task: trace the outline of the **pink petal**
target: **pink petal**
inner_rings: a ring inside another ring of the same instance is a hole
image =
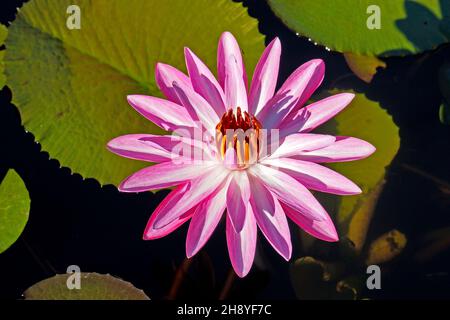
[[[240,107],[242,111],[248,111],[247,90],[244,82],[242,78],[242,70],[239,70],[238,63],[237,59],[233,56],[230,56],[226,62],[225,71],[225,83],[224,90],[225,92],[227,109],[230,108],[236,109],[236,107]]]
[[[228,184],[230,180],[228,178],[228,182],[224,183],[220,186],[206,199],[197,208],[193,216],[189,226],[186,242],[186,252],[188,259],[194,255],[203,247],[210,237],[217,226],[226,207],[226,199]]]
[[[263,53],[255,69],[251,85],[249,97],[249,112],[252,114],[257,114],[274,95],[277,83],[280,59],[281,51],[281,45],[280,40],[276,37],[267,47]]]
[[[279,200],[291,206],[295,209],[299,211],[307,217],[314,220],[323,220],[326,216],[326,211],[315,198],[308,189],[299,182],[287,174],[279,170],[259,164],[254,164],[249,170],[255,177],[259,178],[266,187],[273,193],[274,193]]]
[[[243,228],[246,217],[246,209],[250,196],[250,187],[249,180],[247,174],[245,170],[241,171],[237,171],[233,172],[233,177],[228,188],[227,195],[227,213],[230,217],[230,220],[236,232],[240,232]]]
[[[341,195],[352,195],[362,193],[361,189],[351,181],[342,175],[330,169],[315,163],[299,160],[287,158],[279,158],[271,160],[269,159],[263,161],[263,164],[273,166],[281,170],[297,180],[308,189],[329,193]]]
[[[285,119],[280,126],[280,136],[283,137],[289,134],[297,132],[309,132],[332,118],[346,107],[351,102],[354,97],[354,94],[348,93],[341,93],[326,98],[311,104],[299,110]]]
[[[173,86],[183,106],[188,110],[194,110],[194,111],[205,128],[210,134],[211,136],[215,136],[215,128],[219,121],[220,120],[213,108],[209,104],[204,98],[194,91],[191,87],[174,83]]]
[[[242,278],[246,276],[250,270],[254,259],[256,246],[257,232],[257,225],[250,205],[247,205],[246,219],[243,227],[240,232],[236,232],[233,226],[229,215],[227,215],[226,226],[226,232],[227,244],[231,263],[237,275]]]
[[[183,107],[170,101],[150,96],[140,95],[129,95],[127,98],[129,104],[142,115],[149,120],[165,130],[170,131],[185,127],[195,128],[196,125],[193,119],[187,110]]]
[[[337,136],[336,138],[336,142],[324,148],[306,152],[301,152],[294,157],[297,159],[319,163],[334,162],[342,162],[358,160],[365,158],[372,154],[376,149],[373,145],[363,140],[351,137]]]
[[[174,186],[198,177],[202,175],[208,168],[210,171],[213,164],[210,162],[202,164],[193,164],[190,160],[183,163],[164,162],[142,169],[125,179],[118,187],[121,192],[140,192],[159,189]]]
[[[261,111],[257,116],[265,128],[278,128],[280,124],[291,112],[296,113],[298,109],[304,105],[321,83],[324,77],[324,72],[325,68],[322,60],[316,59],[317,60],[312,60],[302,65],[293,72],[274,96]]]
[[[148,240],[158,239],[167,235],[176,229],[188,220],[189,220],[194,213],[197,207],[194,207],[176,218],[172,220],[172,222],[163,227],[159,229],[155,228],[155,222],[158,217],[167,213],[173,206],[179,200],[186,190],[188,184],[184,184],[179,186],[174,190],[170,192],[158,206],[152,214],[149,220],[145,229],[143,239]]]
[[[220,166],[216,166],[211,169],[205,170],[203,174],[197,178],[190,181],[183,195],[176,204],[174,204],[166,214],[159,216],[155,221],[155,228],[161,228],[169,224],[175,219],[176,219],[183,213],[197,205],[212,194],[227,178],[229,171]]]
[[[285,137],[281,144],[270,156],[271,159],[281,157],[286,157],[295,155],[303,151],[309,151],[318,149],[323,148],[335,142],[335,137],[330,135],[313,134],[303,133],[296,133]]]
[[[233,149],[235,148],[228,148],[225,153],[225,155],[223,163],[225,167],[231,170],[233,170],[237,168],[238,166],[237,159],[237,155],[235,150]]]
[[[325,220],[321,221],[312,220],[307,218],[303,215],[297,211],[284,204],[281,204],[286,215],[293,221],[301,228],[313,236],[319,239],[330,242],[335,242],[340,241],[334,225],[329,215],[326,215]]]
[[[186,64],[194,90],[202,96],[214,109],[220,118],[225,112],[225,103],[224,105],[225,98],[224,93],[222,88],[214,76],[208,68],[189,48],[185,48],[185,56]]]
[[[159,88],[169,100],[177,104],[181,104],[181,103],[176,94],[173,87],[173,81],[188,86],[192,86],[190,80],[184,73],[173,67],[169,65],[161,63],[157,63],[155,71],[155,75],[156,83]]]
[[[288,261],[291,257],[292,249],[290,233],[286,217],[282,208],[279,202],[267,188],[254,177],[251,181],[251,191],[252,195],[250,201],[258,225],[264,235],[272,246],[282,257]]]
[[[181,161],[185,158],[188,160],[198,156],[201,160],[204,156],[211,160],[210,155],[203,150],[203,144],[199,141],[189,139],[174,135],[170,136],[143,134],[130,134],[128,135],[120,136],[108,142],[107,147],[110,151],[124,157],[134,159],[152,162],[163,162],[173,160]]]
[[[219,40],[218,48],[217,57],[218,80],[223,89],[225,88],[225,84],[227,64],[229,59],[233,56],[237,61],[238,66],[237,66],[240,71],[245,87],[249,86],[246,73],[240,49],[238,44],[236,40],[233,35],[229,32],[223,32]],[[230,107],[229,105],[225,107]]]

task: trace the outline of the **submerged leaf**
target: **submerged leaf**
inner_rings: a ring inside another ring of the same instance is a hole
[[[143,291],[136,288],[130,283],[114,277],[110,275],[104,275],[96,273],[80,273],[80,289],[75,288],[69,289],[68,282],[72,283],[70,277],[74,277],[76,274],[63,274],[52,277],[39,282],[26,290],[24,294],[25,299],[30,300],[150,300]]]
[[[400,146],[398,128],[394,123],[390,115],[375,102],[369,100],[362,94],[357,94],[351,104],[331,121],[316,131],[338,135],[351,136],[366,140],[375,146],[376,150],[372,155],[365,159],[352,162],[334,163],[329,166],[356,183],[363,190],[361,195],[339,197],[336,204],[330,205],[330,213],[334,214],[341,237],[346,236],[354,243],[357,250],[363,247],[366,233],[384,183],[386,168],[394,158]]]
[[[102,184],[112,183],[117,185],[125,177],[143,167],[145,163],[122,158],[106,150],[106,143],[113,138],[128,133],[162,133],[163,131],[135,112],[126,102],[126,96],[132,94],[161,95],[156,86],[154,74],[156,62],[168,63],[184,71],[183,46],[189,46],[211,68],[216,65],[216,49],[219,36],[225,31],[231,31],[241,43],[247,69],[252,71],[264,46],[264,37],[258,31],[257,20],[249,16],[242,4],[226,0],[215,1],[213,6],[209,0],[186,1],[182,0],[159,0],[155,1],[117,0],[76,1],[81,13],[81,30],[66,28],[67,7],[74,2],[70,0],[32,0],[25,4],[10,27],[6,43],[5,70],[8,85],[13,93],[13,103],[17,106],[26,129],[32,132],[51,157],[59,160],[62,166],[66,166],[85,177],[94,177]]]
[[[441,123],[446,125],[450,125],[450,104],[446,102],[444,102],[440,105],[439,112],[439,118]]]
[[[366,197],[362,205],[359,205],[352,217],[348,226],[348,231],[347,236],[351,239],[354,246],[356,252],[360,252],[365,242],[367,234],[368,229],[373,216],[378,199],[382,191],[385,184],[384,176]]]
[[[9,248],[19,237],[24,229],[28,219],[30,207],[30,200],[28,192],[20,176],[13,170],[9,170],[0,185],[0,253]]]
[[[353,72],[357,76],[362,80],[369,84],[372,81],[373,77],[376,73],[378,68],[386,68],[386,63],[376,57],[371,56],[367,56],[350,53],[344,53],[345,59],[349,67]]]
[[[333,263],[321,261],[308,256],[296,260],[291,266],[290,272],[292,284],[299,300],[305,300],[334,299],[340,300],[347,299],[356,299],[357,293],[360,289],[360,284],[356,281],[357,277],[351,277],[338,281],[345,271],[343,263],[339,262]]]
[[[296,260],[291,266],[291,280],[297,296],[300,300],[309,300],[326,299],[330,297],[330,290],[333,286],[328,282],[330,275],[325,269],[324,264],[317,260],[311,257],[304,257]]]
[[[368,250],[366,261],[367,265],[379,264],[387,262],[399,255],[407,244],[407,239],[405,235],[399,231],[394,229],[382,235],[372,242]]]
[[[340,299],[353,300],[361,299],[360,294],[363,290],[366,283],[365,276],[350,276],[338,282],[336,286],[336,290]]]

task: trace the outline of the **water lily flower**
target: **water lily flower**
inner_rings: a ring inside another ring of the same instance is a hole
[[[120,184],[119,190],[123,192],[139,192],[174,187],[152,214],[144,232],[144,240],[155,239],[166,236],[190,219],[186,243],[186,255],[191,258],[203,247],[224,215],[226,222],[226,237],[231,264],[238,275],[243,278],[250,270],[254,259],[258,228],[276,251],[286,260],[290,260],[292,248],[287,217],[312,236],[325,241],[338,241],[338,235],[331,219],[326,211],[309,190],[342,195],[360,194],[361,189],[350,180],[321,164],[362,159],[376,151],[370,143],[353,137],[311,133],[311,131],[334,116],[350,103],[355,95],[348,93],[337,94],[304,106],[324,78],[324,62],[318,59],[307,62],[299,67],[291,74],[278,91],[276,91],[281,50],[280,40],[276,38],[267,46],[256,67],[249,89],[248,80],[239,46],[231,33],[225,32],[220,36],[217,58],[217,79],[204,63],[187,47],[184,52],[188,75],[169,65],[158,63],[156,67],[156,83],[167,99],[141,95],[128,95],[128,103],[150,121],[170,132],[183,132],[177,135],[130,134],[116,138],[108,143],[108,149],[121,156],[156,163],[131,175]],[[193,152],[182,153],[173,151],[180,147]],[[191,155],[201,152],[200,161]],[[206,133],[200,135],[193,133],[201,129]],[[238,135],[249,130],[249,135]]]

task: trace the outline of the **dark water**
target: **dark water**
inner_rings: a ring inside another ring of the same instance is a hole
[[[112,186],[100,187],[99,183],[91,179],[84,180],[77,174],[72,174],[68,168],[63,168],[35,143],[33,135],[24,131],[17,108],[10,103],[11,93],[7,87],[0,95],[1,176],[9,168],[14,168],[24,180],[32,198],[30,218],[25,230],[19,240],[0,256],[0,298],[18,299],[24,290],[33,284],[56,273],[65,273],[67,266],[77,264],[82,270],[113,274],[129,281],[146,292],[151,298],[160,299],[168,296],[176,270],[185,258],[185,226],[167,237],[156,241],[142,241],[141,235],[150,213],[167,192],[136,194],[121,194]],[[406,234],[409,241],[405,251],[392,265],[388,265],[389,273],[383,279],[382,290],[362,293],[368,298],[450,298],[450,250],[443,248],[424,263],[414,261],[414,254],[421,248],[423,236],[432,230],[450,226],[450,197],[447,189],[450,179],[450,127],[439,124],[438,109],[442,99],[437,82],[437,70],[444,61],[450,61],[450,46],[443,46],[434,52],[411,57],[386,59],[387,68],[378,72],[371,84],[366,84],[352,75],[341,54],[329,52],[297,36],[278,21],[263,1],[244,1],[251,15],[258,19],[260,31],[265,34],[267,43],[275,36],[279,37],[283,46],[280,83],[301,63],[314,58],[323,58],[328,71],[322,89],[332,86],[364,92],[370,99],[380,102],[382,108],[386,109],[400,129],[401,147],[387,174],[387,182],[379,201],[369,232],[369,239],[395,228]],[[217,231],[200,254],[195,257],[178,293],[177,298],[217,299],[225,283],[230,267],[225,240],[224,225],[220,224]],[[289,279],[289,265],[270,248],[265,241],[260,241],[258,251],[258,264],[244,280],[235,279],[228,297],[235,299],[246,297],[290,299],[296,298]],[[21,1],[9,1],[1,5],[2,23],[13,20],[16,6],[20,6]],[[294,241],[294,258],[304,254]]]

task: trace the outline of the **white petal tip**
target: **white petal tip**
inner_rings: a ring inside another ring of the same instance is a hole
[[[244,278],[249,272],[251,270],[247,270],[239,271],[235,269],[235,271],[236,275],[240,278]]]
[[[191,51],[189,47],[184,47],[184,53],[186,56],[190,56],[191,57],[193,52]]]
[[[190,244],[189,246],[186,242],[186,257],[189,259],[196,255],[197,254],[199,250],[198,246],[192,247]]]
[[[338,96],[340,100],[344,102],[341,104],[347,105],[355,98],[355,94],[354,93],[350,93],[344,92],[346,93],[340,93],[336,95],[337,98]]]
[[[155,71],[156,77],[160,76],[164,74],[168,74],[166,73],[171,71],[170,70],[174,68],[170,66],[170,65],[159,62],[158,62],[155,67]]]
[[[289,261],[290,261],[292,253],[292,251],[290,251],[286,254],[284,254],[280,253],[280,254],[283,258],[284,259],[288,262]]]
[[[234,37],[231,32],[227,31],[226,31],[221,34],[221,38],[230,38],[234,39]]]
[[[268,47],[274,47],[278,49],[281,48],[281,42],[279,38],[277,37],[276,37],[269,43]]]
[[[369,155],[373,154],[376,150],[376,147],[369,143],[368,142],[369,147],[368,145],[368,155]]]
[[[128,103],[132,105],[135,104],[135,101],[137,97],[137,95],[127,95],[127,99]]]
[[[168,66],[167,64],[161,62],[157,62],[156,65],[156,69],[164,68]]]
[[[345,196],[348,195],[357,195],[362,193],[363,192],[361,188],[353,182],[349,181],[345,189],[343,187],[341,195]]]
[[[339,238],[337,234],[333,236],[328,237],[330,238],[325,241],[329,242],[338,242],[339,240]]]
[[[315,66],[324,65],[324,61],[321,59],[313,59],[309,61],[311,62],[310,63]]]
[[[145,233],[144,234],[142,238],[142,239],[147,241],[148,240],[152,240],[152,237],[148,235],[147,236],[147,232]]]

